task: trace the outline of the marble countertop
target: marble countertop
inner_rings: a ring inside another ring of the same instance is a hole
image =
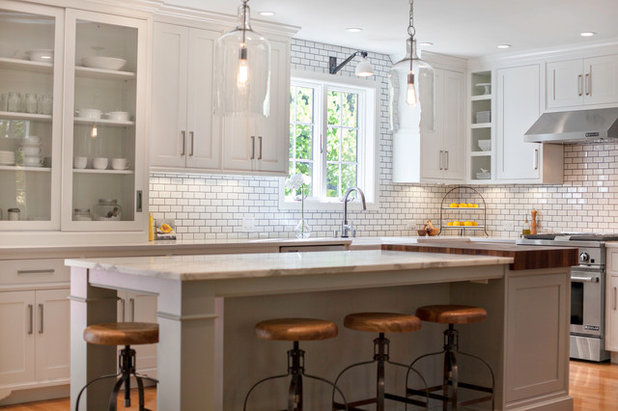
[[[136,257],[89,259],[67,259],[66,264],[70,266],[151,277],[183,281],[206,280],[222,280],[226,279],[340,273],[352,273],[386,271],[417,270],[431,268],[501,265],[512,264],[513,258],[504,257],[440,254],[371,250],[361,251],[328,251],[319,253],[320,258],[316,258],[316,253],[270,253],[219,255],[200,255],[157,257]]]

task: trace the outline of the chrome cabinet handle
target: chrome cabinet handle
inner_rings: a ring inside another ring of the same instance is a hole
[[[251,158],[249,159],[255,159],[255,136],[251,136],[251,148],[252,146]]]
[[[130,298],[129,301],[131,317],[131,322],[134,322],[135,320],[135,300],[134,298]]]
[[[259,149],[258,153],[258,159],[261,160],[262,158],[262,153],[263,141],[262,136],[258,136]]]
[[[44,332],[44,307],[43,303],[38,305],[39,309],[39,328],[38,333],[41,334]]]
[[[589,68],[588,79],[588,95],[592,96],[592,67],[590,64]]]
[[[136,193],[136,212],[142,212],[143,210],[143,191],[141,190],[137,190]]]
[[[590,92],[590,88],[591,80],[590,82],[591,76],[591,74],[590,73],[586,73],[585,76],[586,81],[585,88],[585,95],[588,96],[591,94]]]
[[[597,277],[586,277],[572,276],[571,279],[572,282],[586,282],[597,283],[599,282],[599,278]]]
[[[189,155],[191,158],[194,154],[194,132],[192,131],[189,132],[190,136],[191,142],[190,148],[191,147]]]
[[[447,149],[445,152],[445,170],[449,170],[449,152]]]
[[[126,311],[125,306],[126,306],[124,298],[121,298],[121,310],[122,314],[121,317],[121,322],[125,322],[126,320]]]
[[[33,320],[34,322],[33,313],[33,306],[32,304],[28,304],[29,316],[29,329],[28,334],[33,334]]]
[[[33,270],[17,270],[17,274],[51,274],[55,273],[55,269],[37,269]]]
[[[539,149],[535,149],[534,151],[533,166],[534,170],[538,170],[539,166]]]
[[[180,154],[181,156],[185,156],[186,152],[185,148],[186,142],[186,132],[185,130],[181,130],[182,148],[182,150]]]
[[[443,152],[444,151],[440,150],[439,155],[439,169],[442,170],[443,170]]]
[[[616,307],[617,288],[615,287],[613,287],[613,310],[616,311],[617,305]]]
[[[581,96],[582,96],[583,92],[582,90],[583,86],[583,78],[581,74],[579,74],[578,77],[578,95]],[[554,80],[554,101],[555,99],[555,78]]]

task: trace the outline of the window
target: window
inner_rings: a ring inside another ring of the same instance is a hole
[[[376,86],[364,79],[360,85],[358,80],[352,79],[342,82],[327,81],[319,75],[315,74],[311,78],[293,77],[291,82],[290,99],[290,137],[289,170],[290,174],[301,173],[311,177],[308,199],[309,203],[338,203],[341,198],[349,187],[359,186],[371,203],[375,198],[375,104]],[[285,201],[293,201],[297,194],[285,189]]]

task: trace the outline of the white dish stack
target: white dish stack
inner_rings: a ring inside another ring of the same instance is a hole
[[[43,158],[41,157],[40,138],[36,136],[30,136],[22,138],[21,145],[18,150],[21,157],[21,165],[28,167],[43,167]]]
[[[15,165],[15,153],[12,151],[0,151],[0,166],[11,166]]]

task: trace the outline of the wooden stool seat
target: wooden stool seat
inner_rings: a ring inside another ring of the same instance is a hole
[[[431,322],[450,324],[467,324],[485,321],[488,312],[483,308],[474,306],[458,305],[431,305],[419,307],[416,311],[416,314],[421,320]]]
[[[159,339],[159,325],[154,323],[124,322],[114,323],[97,324],[89,326],[84,330],[83,337],[85,341],[92,344],[105,345],[136,345],[158,343]]]
[[[334,322],[325,320],[306,318],[283,318],[279,319],[273,319],[260,322],[255,326],[255,331],[258,338],[269,340],[298,341],[323,340],[333,338],[337,336],[338,332],[337,326]]]
[[[421,328],[421,322],[419,318],[413,315],[397,313],[371,312],[355,313],[347,315],[344,320],[344,327],[359,331],[375,332],[380,333],[397,333],[417,331]]]

